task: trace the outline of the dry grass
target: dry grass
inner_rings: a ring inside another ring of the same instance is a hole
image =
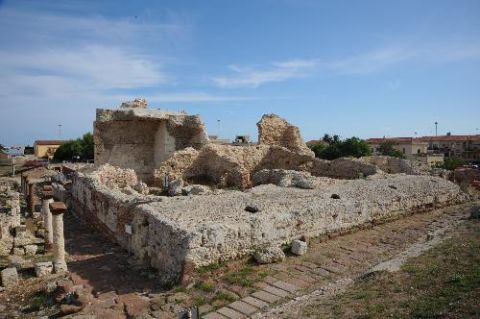
[[[421,256],[410,260],[404,265],[401,271],[394,273],[380,273],[359,279],[345,293],[322,305],[309,306],[304,312],[305,317],[314,318],[449,318],[480,318],[480,221],[474,220],[465,223],[458,229],[453,237]]]

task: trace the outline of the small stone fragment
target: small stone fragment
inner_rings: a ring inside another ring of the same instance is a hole
[[[18,238],[24,238],[26,235],[26,225],[21,225],[16,227],[15,228],[15,237]]]
[[[285,259],[285,255],[281,248],[277,247],[267,247],[259,249],[255,252],[254,257],[258,264],[265,264],[279,262],[283,261]]]
[[[25,255],[25,250],[23,248],[19,247],[15,247],[14,249],[13,247],[13,254],[18,256]]]
[[[177,179],[172,181],[169,184],[168,191],[168,195],[171,196],[176,196],[182,194],[183,180],[179,179]]]
[[[9,267],[11,268],[6,268],[4,269],[0,272],[2,281],[2,286],[7,287],[12,287],[18,284],[18,276],[17,269],[14,267]]]
[[[39,262],[35,263],[34,270],[35,268],[35,273],[37,277],[43,277],[48,275],[52,273],[53,269],[53,265],[51,261],[46,261],[48,262]]]
[[[299,240],[295,240],[292,242],[291,251],[292,253],[298,256],[304,255],[307,251],[307,243],[303,241]]]
[[[37,245],[27,245],[25,246],[24,247],[25,251],[25,255],[29,256],[33,256],[37,253],[38,247]]]

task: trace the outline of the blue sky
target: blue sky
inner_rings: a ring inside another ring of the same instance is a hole
[[[237,134],[249,134],[256,139],[256,123],[263,113],[276,113],[299,126],[306,140],[317,138],[326,133],[360,137],[428,135],[434,133],[434,122],[439,121],[439,133],[475,134],[480,127],[480,1],[451,0],[395,1],[233,0],[203,1],[72,1],[0,0],[0,144],[32,144],[34,140],[58,138],[58,124],[62,124],[62,138],[75,138],[92,129],[96,107],[116,107],[124,100],[145,96],[151,107],[185,111],[201,115],[210,133],[232,138]]]

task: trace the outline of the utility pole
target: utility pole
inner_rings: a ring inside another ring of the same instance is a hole
[[[438,129],[437,131],[438,127],[438,122],[437,121],[433,124],[435,124],[435,136],[439,135],[438,134]]]
[[[219,139],[220,137],[220,124],[221,120],[219,119],[217,119],[218,131],[217,133],[218,137]]]
[[[62,137],[62,133],[61,128],[62,128],[62,124],[58,124],[59,130],[59,139],[63,138]]]

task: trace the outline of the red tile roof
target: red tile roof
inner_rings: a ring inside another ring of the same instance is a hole
[[[425,136],[416,138],[410,137],[403,137],[377,138],[373,138],[367,139],[367,142],[371,144],[379,144],[388,141],[399,143],[425,142],[458,142],[471,141],[480,142],[480,135],[443,135],[439,136]]]
[[[384,142],[388,142],[401,143],[409,143],[418,142],[415,138],[409,137],[395,137],[387,138],[383,137],[385,138],[372,138],[365,140],[368,142],[366,143],[375,144],[380,144]]]
[[[68,141],[65,140],[38,140],[34,142],[34,145],[61,145]]]
[[[439,142],[444,141],[454,142],[475,141],[480,141],[480,135],[442,135],[440,136],[425,136],[418,138],[419,140],[427,142],[431,142],[435,141]]]

